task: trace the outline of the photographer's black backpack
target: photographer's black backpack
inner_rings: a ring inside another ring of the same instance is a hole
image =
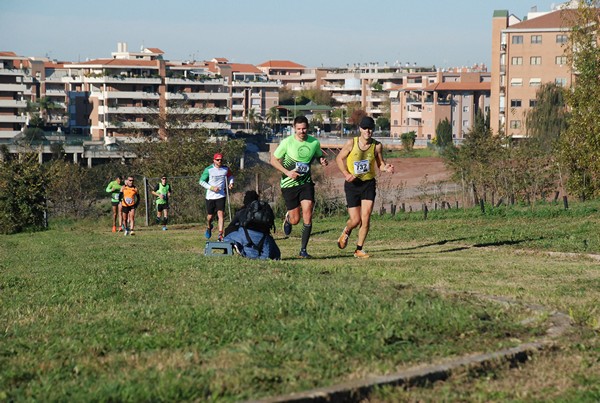
[[[244,213],[240,218],[240,227],[243,228],[249,245],[258,251],[259,255],[262,253],[263,245],[266,237],[270,232],[271,229],[275,229],[275,217],[273,211],[267,202],[259,200],[255,200],[246,208]],[[258,245],[254,244],[246,229],[258,231],[264,233]]]

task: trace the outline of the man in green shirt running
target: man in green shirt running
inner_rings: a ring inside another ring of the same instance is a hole
[[[106,192],[111,194],[112,216],[112,220],[113,224],[112,228],[112,232],[117,232],[116,221],[117,223],[117,216],[119,220],[119,227],[118,229],[119,233],[122,229],[121,210],[121,205],[119,199],[119,195],[122,185],[121,186],[122,178],[120,175],[117,175],[114,180],[110,182],[106,188]]]
[[[325,166],[329,163],[323,155],[319,141],[314,137],[308,135],[308,119],[304,116],[299,116],[294,119],[294,126],[295,134],[283,139],[273,154],[271,160],[271,165],[282,173],[280,184],[287,211],[284,221],[284,235],[289,236],[294,225],[300,222],[300,210],[302,210],[303,223],[301,248],[299,254],[299,258],[312,258],[307,252],[307,247],[312,229],[312,218],[315,199],[314,194],[314,184],[312,180],[310,166],[313,160],[318,158],[321,165]]]
[[[167,183],[167,179],[166,175],[163,175],[160,182],[157,184],[152,192],[153,195],[157,197],[156,202],[157,211],[156,222],[158,223],[162,223],[163,227],[163,231],[167,229],[169,202],[170,197],[173,191],[171,185]]]

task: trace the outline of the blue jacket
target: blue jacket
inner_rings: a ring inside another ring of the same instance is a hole
[[[261,253],[249,243],[245,233],[244,228],[240,227],[238,229],[230,233],[224,238],[224,242],[231,242],[236,244],[237,248],[244,257],[252,259],[266,259],[279,260],[281,257],[281,253],[272,236],[252,229],[247,229],[248,234],[252,242],[257,247],[264,235],[265,237]]]

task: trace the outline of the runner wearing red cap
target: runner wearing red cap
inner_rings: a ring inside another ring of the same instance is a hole
[[[212,221],[215,213],[217,214],[218,224],[218,241],[223,241],[224,221],[224,214],[226,198],[226,187],[232,189],[234,181],[233,175],[228,167],[223,164],[223,156],[220,152],[213,155],[213,164],[205,168],[200,178],[199,183],[206,191],[207,227],[205,233],[205,238],[210,239],[213,226]]]

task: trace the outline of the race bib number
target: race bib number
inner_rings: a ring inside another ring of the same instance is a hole
[[[357,175],[368,173],[370,170],[370,165],[368,160],[360,160],[362,161],[358,161],[354,162],[354,174]]]
[[[127,204],[132,204],[133,202],[133,198],[125,198],[126,205]]]
[[[300,174],[305,174],[309,172],[310,168],[309,164],[301,162],[296,162],[296,172]]]

